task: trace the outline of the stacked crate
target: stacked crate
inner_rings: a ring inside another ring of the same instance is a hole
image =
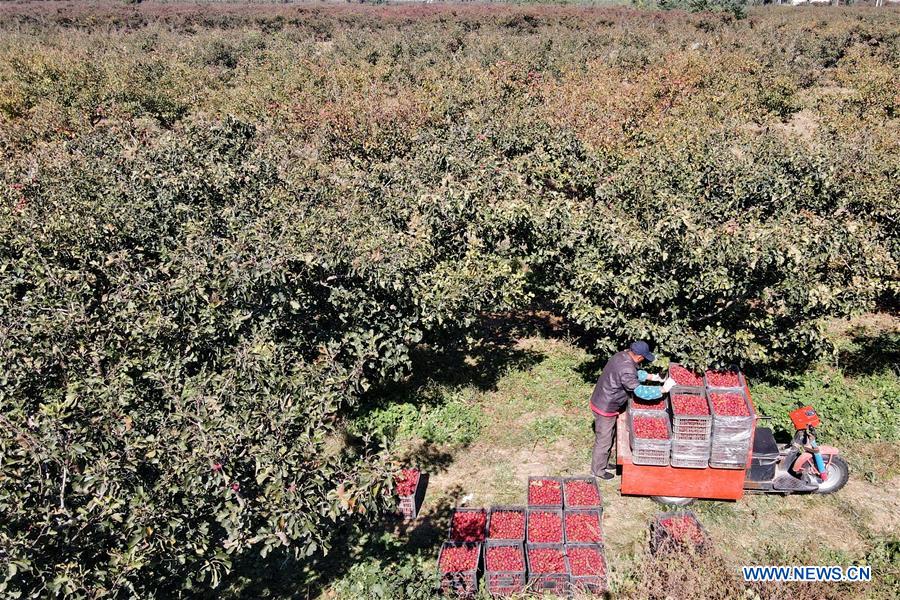
[[[595,477],[528,477],[528,506],[492,506],[489,511],[479,508],[456,508],[451,515],[448,541],[442,545],[438,559],[441,593],[450,597],[472,599],[477,597],[481,568],[485,578],[485,588],[491,596],[500,597],[520,594],[527,591],[546,592],[568,597],[574,592],[604,594],[608,591],[607,565],[602,532],[602,497]],[[545,523],[538,529],[532,528],[532,518],[545,519],[547,514],[553,522],[548,528]]]
[[[629,413],[628,420],[632,454],[632,462],[637,465],[647,465],[666,466],[670,464],[671,439],[671,427],[668,414],[664,412],[662,414],[649,416],[644,413]],[[643,419],[658,419],[664,421],[667,434],[666,439],[657,439],[638,437],[635,431],[635,422]]]
[[[707,468],[710,457],[710,450],[712,423],[711,411],[708,399],[703,388],[697,388],[697,393],[689,393],[684,389],[679,393],[672,392],[670,398],[670,404],[672,411],[672,428],[671,465],[675,467],[694,468]],[[706,415],[681,412],[679,408],[682,399],[695,402],[706,407]]]
[[[710,382],[708,376],[704,376],[712,417],[711,451],[709,463],[710,467],[736,469],[745,469],[755,424],[756,418],[747,396],[745,380],[742,373],[736,372],[736,385],[729,387],[717,387]],[[716,397],[727,397],[727,395],[733,395],[739,398],[744,408],[745,415],[731,415],[721,414],[716,408]]]
[[[485,546],[485,571],[487,592],[495,596],[502,596],[520,593],[525,590],[527,583],[524,549],[526,526],[526,509],[521,506],[492,506],[488,514],[488,536]],[[503,570],[499,565],[495,565],[491,555],[495,548],[514,548],[517,554],[521,556],[521,570]],[[516,522],[516,527],[498,527],[501,520]]]

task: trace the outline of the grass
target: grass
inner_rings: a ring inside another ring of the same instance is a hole
[[[750,381],[755,401],[762,412],[774,416],[782,434],[787,431],[786,413],[799,403],[811,403],[822,413],[824,442],[839,445],[853,468],[851,483],[834,496],[787,496],[749,495],[735,503],[698,501],[692,507],[708,530],[718,551],[694,565],[705,574],[701,579],[683,564],[661,562],[646,554],[647,524],[660,507],[648,499],[619,496],[616,481],[601,483],[605,506],[604,524],[613,592],[619,597],[732,597],[720,590],[746,587],[737,577],[737,564],[873,564],[877,582],[867,585],[752,586],[740,598],[889,598],[899,572],[900,506],[895,491],[900,483],[900,446],[896,418],[900,396],[900,374],[894,371],[898,320],[871,315],[850,325],[843,323],[831,326],[836,353],[804,373]],[[411,530],[391,529],[377,550],[322,588],[324,597],[428,597],[427,586],[451,508],[463,501],[472,506],[525,503],[525,482],[530,474],[573,475],[588,472],[593,438],[588,400],[596,375],[597,359],[559,332],[549,335],[527,329],[505,332],[505,360],[500,360],[495,348],[461,356],[423,355],[429,375],[390,390],[358,419],[394,423],[384,415],[402,414],[399,427],[391,426],[409,460],[437,452],[445,460],[434,462],[430,487],[421,519]],[[653,576],[646,575],[652,564],[657,570]],[[388,547],[390,560],[382,558]]]

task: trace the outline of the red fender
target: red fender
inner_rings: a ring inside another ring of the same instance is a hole
[[[809,461],[813,460],[813,455],[809,452],[805,452],[798,457],[790,469],[795,472],[801,472]],[[835,455],[839,454],[839,450],[834,447],[825,445],[821,445],[817,448],[823,456],[830,455]],[[828,461],[826,459],[826,467]]]

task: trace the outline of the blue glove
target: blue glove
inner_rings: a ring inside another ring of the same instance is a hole
[[[648,373],[644,370],[638,370],[637,373],[637,377],[639,382],[643,382],[647,380],[648,376]]]
[[[662,397],[662,392],[659,386],[652,386],[640,385],[634,391],[636,396],[644,400],[655,400]]]

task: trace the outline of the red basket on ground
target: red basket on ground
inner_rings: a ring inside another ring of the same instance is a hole
[[[519,506],[507,506],[502,505],[498,506],[492,506],[489,511],[487,528],[488,534],[488,540],[524,541],[526,529],[526,511],[525,507]],[[492,521],[496,515],[502,513],[516,513],[521,514],[522,523],[521,530],[521,535],[513,537],[501,536],[495,535],[491,528]]]
[[[575,590],[585,591],[594,594],[599,594],[608,591],[608,566],[603,544],[566,543],[566,552],[569,563],[571,587]],[[579,554],[584,553],[597,554],[603,567],[598,571],[590,574],[576,574],[580,559]]]
[[[568,560],[565,555],[565,544],[526,544],[526,562],[528,574],[528,583],[531,590],[542,593],[549,592],[564,596],[568,594],[570,581],[570,573]],[[562,558],[561,569],[557,572],[542,572],[540,566],[536,565],[535,551],[558,550]]]
[[[503,596],[522,592],[527,586],[524,546],[522,542],[498,540],[488,540],[484,545],[484,566],[487,591],[496,596]],[[491,560],[491,551],[496,548],[515,548],[521,557],[521,570],[508,571],[496,569]]]
[[[440,588],[443,594],[466,599],[474,599],[478,591],[478,576],[482,547],[482,543],[469,543],[445,542],[442,546],[438,558],[438,573],[440,577]],[[459,571],[441,572],[441,562],[446,550],[454,547],[468,547],[475,548],[477,552],[473,568],[465,571]]]

